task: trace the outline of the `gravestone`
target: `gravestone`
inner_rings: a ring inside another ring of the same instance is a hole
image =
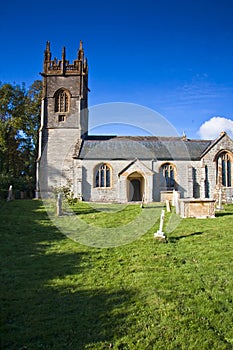
[[[7,202],[8,201],[14,200],[13,199],[13,192],[12,185],[10,185],[8,192]]]
[[[154,238],[164,241],[166,241],[166,237],[163,231],[164,218],[165,214],[165,210],[162,210],[161,216],[160,219],[160,223],[159,230],[155,233],[154,234]]]
[[[218,210],[223,210],[222,201],[222,189],[220,186],[218,196],[218,202],[216,208]]]
[[[233,203],[233,187],[227,187],[229,188],[225,188],[226,194],[226,203],[229,204]]]
[[[180,212],[179,203],[180,198],[180,194],[179,192],[174,190],[173,193],[172,204],[175,208],[177,214],[181,213]]]
[[[58,193],[57,200],[57,216],[62,216],[62,193]]]
[[[170,212],[171,211],[170,207],[170,203],[168,199],[166,201],[166,208],[167,212]]]
[[[144,194],[143,194],[141,203],[140,207],[143,208],[144,208],[144,200],[145,202]]]

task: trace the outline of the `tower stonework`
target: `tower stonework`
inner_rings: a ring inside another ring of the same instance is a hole
[[[182,210],[184,215],[190,206],[198,207],[194,215],[202,215],[213,216],[213,198],[217,198],[218,202],[233,203],[233,141],[224,131],[214,140],[192,140],[184,136],[128,136],[106,135],[88,135],[88,67],[81,41],[76,58],[71,64],[66,58],[66,51],[63,47],[61,59],[51,58],[50,45],[48,41],[44,52],[43,79],[43,94],[41,108],[41,125],[39,131],[39,141],[37,167],[37,197],[48,198],[58,191],[65,192],[68,188],[73,192],[74,198],[90,202],[147,202],[171,200],[176,190],[183,204]],[[107,116],[112,120],[115,114]],[[147,110],[142,117],[147,118]]]
[[[63,48],[61,61],[56,58],[52,59],[49,42],[47,42],[44,57],[43,71],[41,74],[43,78],[43,95],[41,107],[41,126],[39,132],[39,152],[37,164],[37,192],[39,197],[39,192],[46,192],[55,187],[65,186],[68,182],[73,180],[73,160],[72,156],[75,150],[83,139],[87,138],[88,130],[88,69],[87,60],[84,56],[84,52],[81,40],[77,54],[77,58],[71,64],[66,58],[66,50]]]

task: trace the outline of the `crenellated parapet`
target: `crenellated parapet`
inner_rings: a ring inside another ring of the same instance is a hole
[[[82,44],[82,41],[80,41],[80,44],[76,59],[71,64],[66,58],[66,52],[65,47],[63,48],[62,55],[62,59],[60,60],[56,59],[58,58],[51,59],[52,55],[50,49],[50,42],[47,42],[46,47],[44,54],[44,70],[41,74],[43,75],[41,76],[54,75],[87,75],[88,73],[88,67],[87,60],[84,56],[84,52]]]

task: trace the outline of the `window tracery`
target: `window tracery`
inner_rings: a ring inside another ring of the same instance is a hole
[[[217,183],[225,187],[231,187],[232,185],[232,159],[229,153],[225,151],[225,152],[220,153],[220,154],[217,159]]]
[[[161,171],[163,182],[166,188],[166,190],[171,190],[175,188],[175,183],[176,185],[175,178],[175,168],[173,164],[169,163],[166,163],[161,166]]]
[[[68,92],[63,89],[61,89],[57,91],[55,95],[55,112],[68,112],[69,110],[69,96]]]
[[[111,187],[111,169],[108,165],[104,163],[99,166],[96,173],[95,182],[95,186],[98,187]]]

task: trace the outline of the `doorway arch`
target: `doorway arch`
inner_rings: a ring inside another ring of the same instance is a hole
[[[144,192],[145,183],[144,178],[140,173],[136,172],[130,174],[127,179],[128,179],[128,201],[131,202],[135,202],[142,201],[143,196]]]

